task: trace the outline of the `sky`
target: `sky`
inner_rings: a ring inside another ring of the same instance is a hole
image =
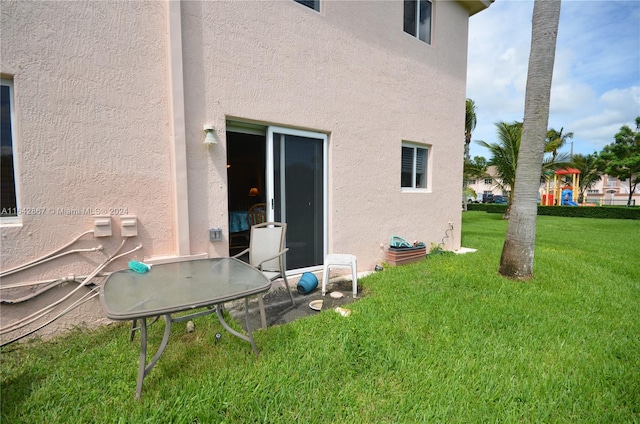
[[[614,142],[614,136],[624,124],[635,130],[635,118],[640,115],[640,0],[562,0],[551,95],[549,127],[565,132],[573,132],[574,136],[560,151],[570,153],[573,140],[573,153],[589,154],[599,152],[605,145]],[[522,121],[524,114],[524,101],[531,36],[532,0],[496,0],[489,8],[471,17],[469,27],[467,98],[474,99],[476,106],[477,126],[472,134],[471,157],[482,156],[489,159],[489,152],[474,141],[483,140],[489,143],[497,142],[495,122]]]

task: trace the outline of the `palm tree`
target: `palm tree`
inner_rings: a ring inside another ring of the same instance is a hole
[[[473,178],[484,178],[487,174],[487,162],[485,158],[481,156],[476,156],[472,160],[464,162],[463,173],[463,181],[464,179],[463,194],[464,198],[463,202],[465,212],[467,209],[467,199],[472,198],[477,199],[477,194],[468,184],[469,180]]]
[[[481,140],[475,141],[490,151],[491,155],[488,165],[495,167],[497,179],[485,171],[482,177],[487,178],[493,178],[497,187],[504,192],[509,192],[506,212],[503,218],[508,220],[514,192],[512,188],[515,187],[518,164],[518,156],[520,148],[522,135],[522,123],[517,121],[512,123],[499,122],[495,123],[497,130],[498,143],[488,143]],[[553,171],[564,168],[569,164],[568,155],[564,154],[559,154],[554,158],[550,156],[544,158],[541,168],[541,175],[545,176],[549,175],[553,175]]]
[[[598,169],[597,155],[587,155],[577,154],[573,156],[572,166],[581,172],[577,199],[584,198],[588,189],[592,187],[597,182],[603,179]]]
[[[554,160],[558,154],[557,152],[560,148],[564,146],[568,138],[573,138],[573,132],[563,133],[564,128],[563,127],[558,131],[552,128],[547,131],[545,146],[545,152],[549,152],[552,153]]]
[[[486,159],[482,156],[476,156],[471,160],[464,164],[464,170],[465,178],[469,179],[472,178],[481,178],[485,176],[487,171],[488,163]]]
[[[474,101],[468,98],[467,97],[466,102],[465,131],[465,138],[464,161],[465,165],[470,162],[470,144],[472,136],[472,132],[475,128],[477,123],[476,116],[476,107]],[[468,179],[465,172],[463,175],[463,209],[467,211],[467,200],[468,196],[466,193],[468,189]]]
[[[464,152],[465,158],[465,162],[470,162],[470,145],[472,136],[472,132],[475,128],[477,123],[476,112],[476,107],[475,103],[472,99],[466,98],[466,108],[465,131],[465,148]]]
[[[533,275],[533,268],[535,244],[538,193],[540,185],[540,175],[544,154],[545,140],[548,126],[550,94],[561,5],[561,0],[534,1],[532,28],[531,48],[529,60],[525,98],[524,120],[522,127],[522,140],[518,156],[516,179],[513,190],[510,218],[500,260],[499,273],[504,276],[517,279],[530,279]]]
[[[482,140],[476,142],[490,151],[491,156],[487,165],[494,166],[498,177],[494,179],[496,186],[504,192],[509,192],[507,205],[507,209],[503,218],[508,219],[513,193],[512,189],[515,185],[518,159],[518,155],[520,148],[522,128],[522,122],[507,123],[503,122],[498,122],[494,124],[497,129],[497,135],[499,142],[495,143],[488,143]],[[489,178],[493,176],[485,174],[484,176]]]

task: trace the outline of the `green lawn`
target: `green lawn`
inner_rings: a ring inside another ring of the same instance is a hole
[[[441,255],[411,265],[388,268],[359,281],[367,295],[349,306],[353,313],[347,318],[330,311],[254,334],[261,354],[255,359],[249,344],[225,333],[217,345],[213,334],[222,330],[214,315],[196,321],[196,333],[185,334],[184,323],[175,324],[171,342],[158,364],[145,380],[142,400],[134,400],[139,344],[129,343],[127,326],[115,325],[89,333],[77,332],[53,342],[10,345],[1,351],[1,423],[257,423],[410,423],[421,422],[452,423],[632,423],[640,421],[640,221],[539,217],[534,279],[526,283],[509,281],[496,274],[507,223],[494,214],[468,212],[463,215],[463,246],[480,249],[470,255]],[[157,345],[162,336],[163,324],[152,325],[151,341]]]

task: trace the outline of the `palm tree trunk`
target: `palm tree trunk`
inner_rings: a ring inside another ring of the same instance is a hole
[[[470,150],[471,134],[469,131],[465,131],[465,139],[464,154],[464,158],[465,164],[470,162]],[[463,211],[468,211],[467,201],[467,197],[464,193],[464,188],[466,188],[468,184],[466,180],[466,176],[463,176]]]
[[[465,162],[470,162],[470,149],[471,137],[471,133],[467,132],[465,136],[465,140],[464,157]]]
[[[551,86],[561,2],[560,0],[539,0],[534,3],[531,46],[526,89],[524,118],[515,183],[508,227],[502,252],[499,269],[501,275],[517,279],[530,279],[533,274],[538,192],[548,124]]]

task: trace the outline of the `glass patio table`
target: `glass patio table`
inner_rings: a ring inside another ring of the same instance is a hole
[[[129,270],[115,272],[108,277],[100,292],[100,303],[107,317],[114,320],[133,320],[132,336],[138,320],[140,320],[141,344],[136,393],[136,399],[141,396],[143,380],[157,362],[168,344],[172,323],[183,321],[210,314],[216,313],[221,324],[228,332],[250,343],[256,356],[258,352],[253,337],[247,312],[246,317],[247,335],[237,332],[226,323],[222,315],[221,307],[224,302],[245,298],[245,311],[248,311],[248,297],[270,290],[271,284],[267,277],[258,270],[243,262],[233,258],[213,258],[154,265],[149,272],[142,274]],[[157,351],[147,365],[147,318],[163,316],[166,324],[163,338]],[[174,317],[175,313],[207,307],[206,310],[182,316]]]

